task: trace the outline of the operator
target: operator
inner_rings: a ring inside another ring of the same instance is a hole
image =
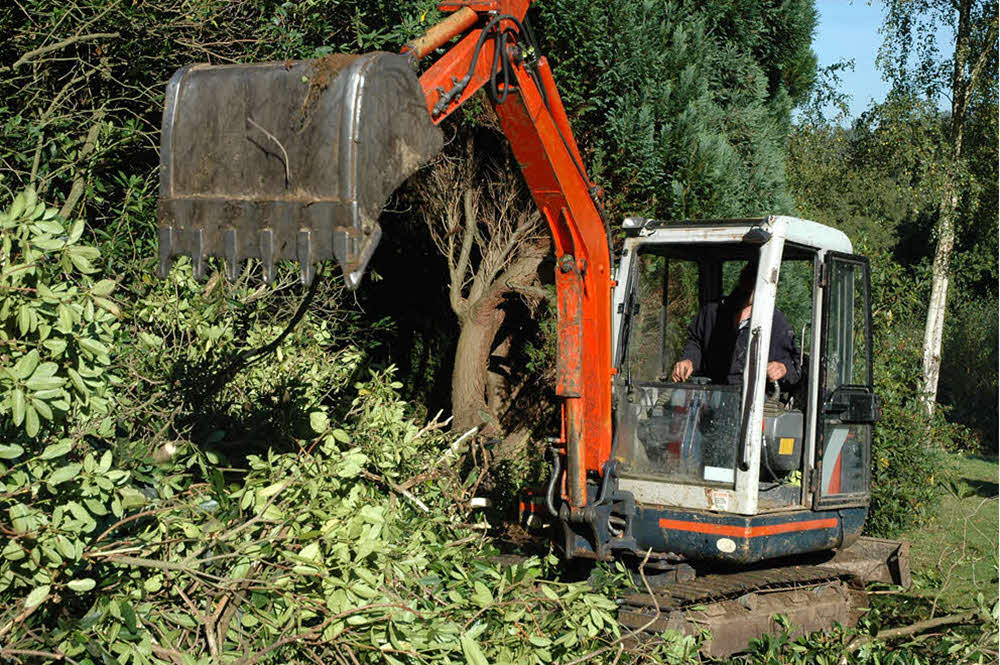
[[[672,372],[672,381],[685,382],[695,371],[708,376],[715,384],[736,384],[742,381],[744,364],[749,341],[749,322],[753,301],[757,261],[752,259],[742,270],[733,292],[721,301],[705,305],[688,327],[688,340]],[[775,307],[773,317],[770,344],[766,373],[768,381],[783,381],[788,385],[794,385],[799,381],[801,374],[793,331],[785,315]]]

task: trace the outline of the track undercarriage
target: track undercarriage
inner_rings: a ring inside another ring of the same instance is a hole
[[[697,575],[693,569],[683,564],[671,571],[643,575],[642,585],[649,589],[619,597],[619,621],[637,643],[668,630],[695,636],[709,630],[711,637],[702,644],[702,653],[713,658],[725,658],[746,649],[751,639],[780,632],[787,626],[793,636],[831,628],[836,623],[852,627],[869,607],[864,587],[869,581],[909,586],[909,556],[907,543],[863,538],[827,561],[805,565],[794,565],[784,562],[765,568]]]
[[[864,589],[852,575],[816,566],[798,566],[790,568],[704,576],[689,582],[678,582],[666,588],[652,588],[652,593],[635,593],[620,597],[619,622],[630,631],[637,631],[635,641],[670,630],[695,636],[709,630],[711,637],[702,647],[703,654],[715,658],[723,658],[744,650],[752,639],[783,630],[776,615],[784,616],[794,635],[830,628],[835,623],[854,625],[868,606]]]

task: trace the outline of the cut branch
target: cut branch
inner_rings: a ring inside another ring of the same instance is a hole
[[[93,123],[87,135],[84,145],[80,151],[78,159],[81,164],[81,174],[75,178],[68,196],[59,213],[62,218],[67,219],[83,194],[86,180],[84,175],[86,171],[83,164],[87,158],[94,150],[101,130],[104,113],[103,109],[99,109],[95,114]]]
[[[968,613],[948,615],[932,619],[922,621],[906,626],[880,631],[876,637],[880,640],[887,641],[910,635],[918,634],[939,627],[966,623],[975,618],[976,612],[968,612]]]
[[[863,646],[876,640],[883,641],[889,641],[924,632],[940,627],[968,623],[977,616],[976,612],[968,612],[966,613],[949,615],[920,621],[910,625],[880,631],[877,635],[857,637],[848,644],[845,650],[847,652],[841,662],[845,662],[847,653],[851,653]]]
[[[94,33],[82,35],[78,35],[29,51],[24,54],[12,65],[8,68],[0,69],[2,71],[9,69],[16,69],[23,65],[28,63],[39,56],[62,49],[77,43],[102,39],[111,39],[119,37],[121,33],[115,32],[113,33]]]

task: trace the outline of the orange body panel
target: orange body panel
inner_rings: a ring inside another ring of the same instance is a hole
[[[659,527],[666,529],[701,533],[713,535],[742,538],[748,538],[811,530],[836,528],[839,521],[835,518],[818,519],[759,526],[736,526],[660,518]]]

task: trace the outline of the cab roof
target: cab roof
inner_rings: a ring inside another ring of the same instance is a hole
[[[850,239],[842,231],[816,222],[783,215],[773,215],[767,217],[732,219],[665,221],[631,217],[625,220],[623,225],[628,234],[646,238],[656,235],[656,240],[668,242],[740,242],[745,234],[752,229],[761,229],[788,242],[820,250],[852,253],[853,249]]]

